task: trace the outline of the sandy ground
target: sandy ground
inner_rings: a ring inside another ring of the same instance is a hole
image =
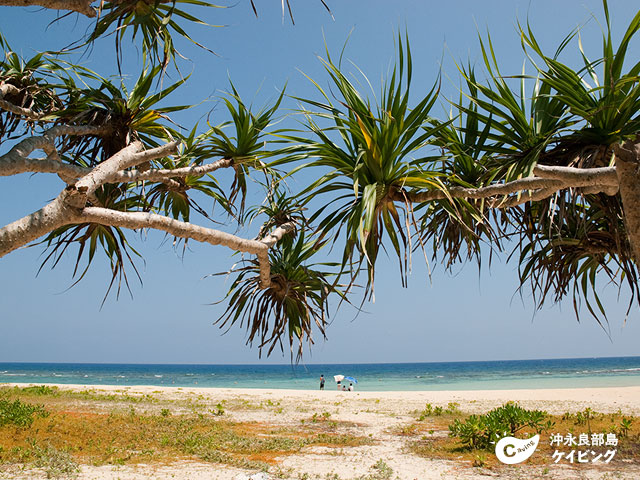
[[[543,409],[551,413],[575,412],[588,407],[602,413],[622,411],[626,414],[640,415],[640,387],[484,391],[360,392],[200,388],[57,385],[63,389],[90,389],[99,392],[135,395],[151,394],[169,399],[197,398],[213,405],[224,400],[228,406],[225,415],[234,420],[261,422],[276,425],[298,425],[314,413],[330,412],[332,420],[353,422],[353,434],[369,436],[376,441],[373,445],[335,449],[311,447],[295,455],[284,457],[269,473],[268,479],[377,480],[374,464],[381,460],[394,470],[391,480],[468,479],[486,479],[490,477],[510,479],[550,478],[567,479],[640,479],[640,467],[633,465],[604,469],[585,464],[572,466],[565,464],[551,465],[547,471],[524,464],[508,467],[500,471],[472,468],[466,463],[421,458],[407,451],[405,439],[390,432],[415,420],[417,411],[421,411],[426,403],[445,406],[450,402],[457,402],[461,410],[471,413],[483,413],[508,401],[516,401],[525,408]],[[230,467],[198,462],[181,462],[176,464],[157,466],[152,465],[83,467],[78,478],[95,480],[112,479],[195,479],[244,480],[258,473]],[[0,472],[0,478],[37,478],[36,472],[20,472],[15,470]],[[249,403],[273,405],[273,408],[250,409],[233,407]]]

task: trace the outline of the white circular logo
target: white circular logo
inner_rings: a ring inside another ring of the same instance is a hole
[[[540,437],[539,435],[534,435],[536,436],[526,439],[519,439],[512,437],[505,437],[498,441],[495,448],[496,457],[503,463],[508,464],[515,464],[520,463],[528,459],[536,449],[538,445]]]

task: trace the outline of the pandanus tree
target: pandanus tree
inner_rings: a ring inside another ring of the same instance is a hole
[[[626,54],[640,27],[640,12],[633,18],[619,43],[613,44],[607,1],[601,52],[589,58],[574,30],[551,57],[542,49],[529,25],[518,28],[528,68],[513,75],[502,71],[490,37],[480,38],[482,76],[473,65],[459,66],[462,87],[456,100],[441,97],[439,78],[417,98],[409,39],[398,36],[398,58],[377,95],[366,94],[328,50],[323,61],[327,82],[310,79],[317,88],[316,98],[284,94],[259,112],[245,104],[233,86],[220,98],[230,120],[221,124],[183,129],[171,122],[171,114],[187,106],[165,106],[170,94],[189,79],[167,85],[166,69],[179,61],[171,35],[188,36],[183,23],[200,21],[182,5],[213,6],[204,2],[105,2],[93,10],[88,2],[37,2],[44,6],[100,15],[86,41],[93,42],[114,30],[119,53],[126,33],[141,41],[145,65],[133,86],[108,80],[51,52],[22,60],[0,36],[5,55],[0,67],[0,175],[30,172],[57,174],[64,184],[58,196],[43,208],[0,229],[0,256],[35,241],[46,247],[45,263],[58,264],[69,249],[76,251],[75,280],[80,281],[98,253],[105,254],[112,273],[109,286],[128,282],[125,272],[139,254],[127,241],[132,230],[156,229],[177,239],[227,246],[244,256],[227,273],[231,278],[225,309],[218,322],[224,329],[238,323],[247,329],[249,341],[270,352],[285,341],[298,356],[314,331],[324,335],[331,297],[339,305],[356,295],[372,299],[380,253],[386,250],[398,257],[401,284],[407,283],[410,257],[417,251],[448,267],[471,258],[481,263],[484,250],[505,251],[519,266],[521,288],[531,289],[538,305],[572,296],[577,313],[582,301],[599,323],[606,319],[606,309],[597,292],[602,278],[630,291],[630,309],[639,298],[637,263],[640,256],[640,119],[640,63],[629,62]],[[255,239],[245,238],[198,224],[196,219],[212,219],[204,200],[218,207],[217,222],[261,224]],[[275,127],[284,98],[296,100],[299,128]],[[245,207],[250,177],[259,178],[267,197],[261,205]],[[561,54],[576,42],[583,62],[576,68],[560,62]],[[293,193],[286,188],[288,177],[306,178],[307,184]],[[224,168],[234,173],[230,187],[223,185],[215,175]],[[433,111],[444,102],[451,115],[439,119]]]
[[[13,51],[4,37],[0,36],[3,58],[0,64],[0,140],[5,150],[0,157],[0,175],[7,176],[30,172],[56,174],[63,183],[59,195],[40,209],[0,229],[0,256],[35,241],[45,246],[43,265],[58,265],[68,252],[74,252],[75,266],[73,273],[77,284],[100,255],[106,256],[111,272],[107,293],[114,287],[128,286],[127,270],[138,272],[134,261],[141,255],[130,244],[131,232],[154,228],[174,238],[177,243],[189,240],[224,246],[253,257],[245,270],[254,288],[279,306],[258,309],[256,317],[262,337],[261,348],[269,338],[275,346],[288,328],[290,343],[306,338],[315,323],[324,326],[329,293],[338,291],[329,274],[315,270],[308,259],[320,246],[303,233],[286,241],[278,252],[270,252],[276,244],[299,227],[294,216],[270,214],[256,238],[242,238],[222,230],[196,224],[193,213],[209,222],[212,209],[200,205],[209,199],[218,209],[222,223],[237,223],[243,218],[248,174],[258,170],[276,186],[277,174],[262,161],[273,154],[265,142],[268,133],[277,134],[270,126],[284,93],[271,105],[257,112],[244,104],[233,87],[220,99],[230,120],[217,125],[184,130],[171,121],[171,114],[190,106],[167,106],[165,98],[189,79],[185,76],[171,85],[165,72],[177,54],[171,36],[176,34],[191,40],[175,19],[191,22],[200,21],[180,8],[183,4],[213,7],[207,2],[141,2],[101,3],[95,11],[88,2],[37,2],[41,6],[78,11],[97,18],[94,28],[85,40],[87,46],[114,30],[119,68],[124,39],[141,39],[143,64],[137,80],[130,86],[123,80],[115,82],[87,69],[67,62],[68,53],[46,52],[26,60]],[[222,169],[234,172],[230,188],[223,187],[213,173]],[[253,214],[264,214],[263,209],[252,209]],[[250,331],[249,341],[254,341],[255,331]]]
[[[597,281],[603,277],[630,290],[630,309],[638,295],[637,270],[635,193],[639,189],[634,166],[638,161],[639,63],[624,71],[627,48],[640,26],[640,13],[632,19],[619,45],[613,46],[608,6],[604,1],[605,23],[601,55],[590,61],[583,51],[583,64],[575,71],[557,59],[576,37],[578,30],[566,37],[552,58],[544,53],[530,28],[520,27],[521,42],[532,71],[508,76],[501,71],[490,37],[479,39],[487,82],[480,82],[472,66],[459,67],[464,86],[457,101],[451,101],[452,115],[443,121],[430,116],[437,90],[437,84],[422,99],[409,104],[411,84],[411,53],[406,42],[399,41],[398,61],[374,106],[350,81],[328,54],[325,63],[335,100],[320,89],[324,101],[303,100],[307,135],[290,138],[304,151],[279,161],[297,161],[306,156],[305,168],[322,167],[329,170],[300,194],[306,203],[320,195],[332,196],[310,217],[318,220],[318,229],[323,236],[339,232],[334,238],[344,242],[342,266],[354,279],[364,264],[368,273],[367,289],[372,289],[378,251],[385,243],[393,248],[400,262],[404,283],[407,258],[416,248],[428,251],[447,266],[472,257],[480,263],[484,247],[499,251],[510,247],[519,265],[521,287],[531,288],[539,307],[549,298],[558,301],[572,294],[576,314],[582,301],[599,323],[606,319],[606,310],[598,294]],[[328,119],[332,125],[319,125]]]

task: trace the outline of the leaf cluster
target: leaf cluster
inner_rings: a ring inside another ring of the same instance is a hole
[[[256,342],[260,352],[265,348],[269,356],[277,345],[283,351],[283,339],[288,343],[293,360],[295,350],[296,361],[301,358],[305,341],[313,343],[312,337],[315,329],[324,336],[328,320],[330,295],[345,299],[345,293],[336,282],[334,272],[337,265],[332,263],[311,263],[311,258],[323,245],[312,239],[307,239],[304,230],[300,230],[295,239],[290,235],[285,236],[275,248],[270,249],[269,256],[271,267],[271,287],[264,289],[260,289],[259,262],[255,259],[246,259],[228,273],[233,276],[233,281],[224,300],[228,306],[225,311],[215,323],[227,329],[236,324],[247,329],[247,344]]]
[[[460,439],[461,443],[467,448],[475,450],[489,450],[495,447],[497,441],[506,436],[513,436],[523,429],[531,429],[538,433],[550,429],[553,425],[545,421],[548,416],[546,412],[538,410],[527,410],[512,402],[508,402],[500,407],[494,409],[483,415],[470,415],[464,422],[457,418],[449,427],[449,435]]]
[[[35,416],[46,418],[50,413],[41,406],[28,404],[16,399],[13,402],[5,398],[0,398],[0,427],[6,425],[13,425],[20,427],[28,428],[33,424]]]

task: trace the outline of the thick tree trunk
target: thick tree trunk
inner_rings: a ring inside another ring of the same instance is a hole
[[[619,182],[619,187],[624,213],[624,220],[628,238],[633,250],[636,263],[640,265],[640,144],[629,141],[621,145],[616,145],[614,148],[616,170]]]
[[[1,257],[37,239],[66,224],[74,223],[80,211],[69,204],[69,200],[73,193],[65,189],[51,202],[39,210],[18,220],[15,221],[0,229],[0,257]]]

